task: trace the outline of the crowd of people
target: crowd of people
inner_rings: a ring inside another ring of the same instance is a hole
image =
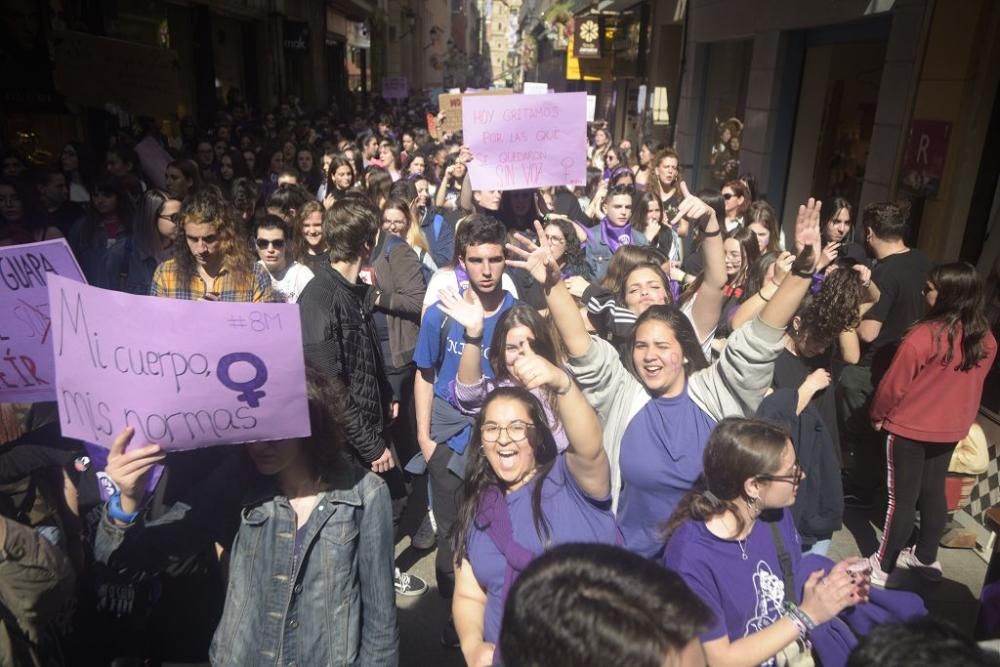
[[[398,633],[396,596],[422,596],[433,586],[452,608],[440,638],[472,665],[807,665],[886,665],[886,647],[905,646],[939,664],[997,664],[953,629],[930,618],[900,572],[941,580],[938,547],[949,516],[944,482],[955,447],[970,433],[996,353],[998,281],[959,261],[936,266],[909,242],[907,205],[875,202],[861,210],[833,195],[803,202],[794,221],[781,221],[750,175],[734,176],[719,190],[689,190],[676,151],[647,139],[615,143],[606,123],[591,124],[586,186],[507,191],[473,189],[461,134],[432,136],[419,103],[366,111],[348,125],[332,112],[304,113],[293,99],[256,119],[237,101],[203,129],[186,119],[177,138],[147,133],[172,155],[163,175],[153,174],[123,136],[96,161],[90,146],[69,142],[51,165],[7,153],[0,179],[0,246],[65,237],[90,285],[153,297],[207,301],[296,303],[301,316],[311,437],[168,453],[124,430],[100,464],[80,443],[60,437],[54,404],[0,404],[0,623],[2,664],[149,664],[210,661],[219,665],[393,665],[408,659]],[[869,505],[884,492],[888,504],[878,550],[833,562],[826,557],[848,501]],[[434,583],[395,567],[395,546],[406,539],[413,550],[436,550]],[[424,518],[409,535],[399,527],[407,504]],[[105,501],[99,478],[115,485]]]

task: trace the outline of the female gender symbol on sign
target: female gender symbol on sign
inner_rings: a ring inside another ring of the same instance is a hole
[[[221,383],[229,389],[239,392],[237,399],[246,403],[253,408],[259,407],[261,399],[267,394],[263,391],[258,391],[266,382],[268,378],[268,373],[265,363],[254,354],[246,352],[238,352],[225,355],[219,360],[216,373]],[[253,366],[255,373],[253,378],[245,382],[236,382],[229,376],[230,366],[240,362],[245,362]]]

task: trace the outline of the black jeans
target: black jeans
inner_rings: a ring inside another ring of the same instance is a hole
[[[459,496],[464,481],[447,468],[453,452],[445,443],[439,443],[428,462],[428,472],[431,481],[432,509],[437,527],[436,579],[439,593],[449,600],[453,595],[455,582],[454,565],[454,557],[451,542],[458,511]]]
[[[878,554],[884,572],[891,572],[900,552],[907,544],[913,529],[916,511],[919,506],[921,523],[915,554],[922,563],[930,564],[937,560],[938,544],[946,526],[948,513],[945,492],[945,481],[952,453],[958,443],[931,443],[912,440],[887,433],[886,444],[888,505],[883,535]]]

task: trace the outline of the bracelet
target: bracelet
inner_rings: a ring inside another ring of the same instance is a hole
[[[722,234],[722,229],[720,225],[720,228],[713,232],[709,232],[702,230],[702,238],[709,238],[718,236]]]
[[[808,630],[801,620],[794,615],[787,613],[785,617],[792,621],[796,627],[798,631],[800,639],[804,641],[808,638]]]
[[[107,514],[109,518],[119,521],[123,523],[130,524],[134,522],[138,516],[139,512],[137,511],[129,513],[124,511],[120,503],[120,492],[117,492],[110,496],[106,506]]]
[[[799,607],[795,604],[791,602],[785,602],[785,609],[787,614],[795,618],[805,626],[807,633],[810,632],[816,628],[815,622]]]
[[[758,295],[761,299],[765,301],[765,303],[769,302],[770,300],[769,298],[765,297],[763,293],[763,289],[759,290]]]
[[[564,396],[568,394],[572,389],[574,385],[573,379],[567,375],[568,385],[563,389],[557,389],[555,393],[559,396]]]
[[[797,277],[812,280],[814,274],[811,269],[802,270],[796,269],[793,266],[791,273]]]
[[[483,341],[483,333],[478,336],[471,336],[467,333],[463,332],[463,339],[464,343],[468,344],[481,345]]]
[[[781,284],[782,283],[777,282],[773,277],[770,280],[770,281],[776,288],[780,288]]]

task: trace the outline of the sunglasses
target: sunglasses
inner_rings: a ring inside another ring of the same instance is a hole
[[[738,195],[733,193],[723,193],[722,196],[726,201]]]
[[[260,239],[256,239],[256,245],[259,250],[264,250],[270,246],[278,250],[284,249],[285,245],[285,240],[281,239],[274,240]]]

